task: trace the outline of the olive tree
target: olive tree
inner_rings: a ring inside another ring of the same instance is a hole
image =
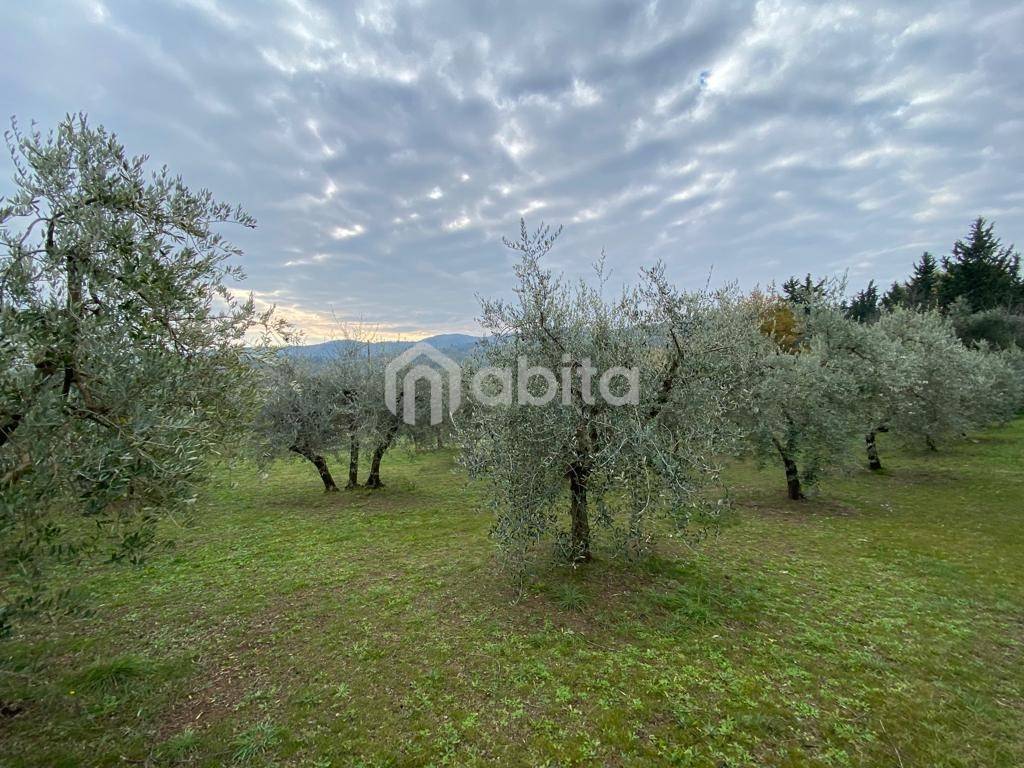
[[[355,431],[352,415],[352,394],[335,367],[316,366],[308,362],[284,359],[267,366],[263,383],[265,395],[256,416],[253,433],[256,440],[257,455],[262,460],[269,460],[290,452],[308,460],[317,471],[327,493],[338,489],[325,456],[340,451]],[[353,443],[358,462],[358,443]]]
[[[268,461],[292,453],[307,459],[316,469],[327,492],[339,490],[327,463],[327,457],[349,449],[347,490],[359,487],[358,479],[362,445],[371,445],[365,488],[382,488],[381,465],[385,455],[406,428],[401,419],[386,407],[384,393],[384,369],[390,357],[379,354],[364,356],[356,347],[342,351],[333,358],[322,361],[283,358],[266,367],[262,401],[253,425],[256,454],[260,460]],[[399,408],[405,393],[399,392]]]
[[[391,358],[385,355],[375,355],[359,362],[358,413],[360,440],[371,446],[370,461],[365,487],[373,489],[383,488],[384,484],[381,479],[381,464],[386,453],[401,435],[405,427],[399,416],[405,396],[404,390],[399,389],[397,415],[388,409],[385,399],[385,369]]]
[[[404,376],[409,366],[399,366],[399,370],[392,372],[396,377],[394,411],[389,407],[386,400],[385,379],[388,367],[396,358],[392,355],[380,355],[366,361],[362,413],[362,433],[366,442],[373,446],[366,484],[367,488],[382,488],[384,484],[381,479],[381,463],[386,453],[400,440],[408,440],[415,445],[432,439],[440,447],[443,431],[451,427],[448,389],[444,386],[439,393],[441,422],[431,424],[431,395],[429,383],[422,379],[406,382]],[[408,422],[403,418],[407,403],[411,403],[412,418]]]
[[[486,480],[497,519],[492,532],[507,563],[521,569],[531,545],[553,536],[558,551],[574,564],[591,560],[594,529],[608,529],[632,554],[647,548],[653,534],[652,519],[664,515],[683,531],[699,532],[716,519],[716,505],[700,492],[719,477],[716,457],[725,454],[737,435],[725,416],[743,400],[738,373],[757,336],[752,313],[744,311],[731,294],[681,294],[670,285],[659,267],[644,273],[642,285],[607,299],[604,266],[599,264],[596,284],[565,281],[542,264],[559,233],[543,225],[531,234],[522,223],[519,240],[505,242],[517,254],[515,300],[483,300],[481,322],[491,333],[484,350],[485,364],[467,366],[465,388],[477,394],[453,417],[468,467]]]
[[[46,561],[107,541],[109,558],[139,557],[152,544],[155,521],[161,513],[187,505],[211,453],[228,451],[248,408],[256,349],[243,343],[268,317],[257,312],[252,301],[238,301],[227,285],[244,277],[229,261],[241,253],[218,233],[222,224],[254,227],[254,220],[238,208],[216,201],[208,191],[194,192],[165,168],[147,175],[144,157],[129,157],[115,136],[77,116],[64,119],[52,133],[22,132],[15,123],[5,137],[14,166],[14,192],[0,201],[0,555],[18,583],[4,590],[3,618],[45,600],[41,579]],[[97,531],[113,537],[91,537]]]
[[[934,310],[919,312],[898,308],[881,316],[874,329],[881,338],[879,344],[889,346],[887,370],[884,374],[885,383],[874,413],[874,429],[922,441],[934,450],[940,441],[1012,416],[1020,405],[1019,380],[1010,363],[1014,352],[997,353],[984,346],[966,347],[957,336],[953,322]],[[880,467],[876,452],[873,464]]]
[[[824,469],[842,462],[862,428],[866,400],[864,372],[870,343],[865,326],[846,318],[838,301],[841,286],[829,282],[802,297],[800,301],[784,301],[774,295],[751,297],[760,317],[764,352],[751,380],[752,400],[750,409],[736,412],[756,456],[764,462],[778,461],[784,469],[788,495],[792,500],[804,499],[804,490],[815,483]]]

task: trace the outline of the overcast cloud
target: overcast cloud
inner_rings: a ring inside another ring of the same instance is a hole
[[[519,215],[567,226],[554,265],[581,274],[604,248],[616,275],[625,280],[659,257],[677,282],[689,287],[737,279],[745,288],[797,273],[849,272],[852,285],[901,277],[924,248],[944,254],[977,214],[993,217],[1004,240],[1024,239],[1024,3],[1012,2],[852,4],[625,2],[328,3],[311,0],[182,0],[171,2],[6,2],[0,32],[5,61],[0,77],[2,111],[49,127],[66,112],[82,110],[117,133],[132,153],[144,153],[257,216],[260,228],[234,237],[246,249],[247,289],[285,309],[313,341],[337,335],[333,318],[376,324],[386,336],[477,330],[475,294],[507,293],[512,269],[499,238],[517,233]]]

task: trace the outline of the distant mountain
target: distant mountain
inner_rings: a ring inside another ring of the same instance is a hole
[[[281,353],[290,357],[318,361],[328,360],[334,357],[351,353],[357,350],[369,356],[385,355],[389,356],[399,354],[420,342],[428,343],[439,351],[455,359],[463,358],[470,354],[483,338],[465,334],[452,333],[435,335],[416,342],[390,340],[370,343],[351,340],[335,340],[314,344],[282,348]]]

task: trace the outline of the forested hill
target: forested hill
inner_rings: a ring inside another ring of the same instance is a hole
[[[419,342],[391,340],[387,341],[371,342],[343,339],[308,345],[286,347],[282,352],[290,357],[314,360],[326,360],[339,355],[347,354],[355,350],[364,350],[368,356],[399,354]],[[457,359],[464,357],[470,353],[483,338],[471,335],[454,333],[436,335],[420,340],[427,343],[450,357]]]

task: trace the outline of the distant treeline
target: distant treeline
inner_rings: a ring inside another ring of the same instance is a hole
[[[1014,346],[1024,348],[1024,280],[1021,275],[1020,255],[1012,245],[1004,246],[994,232],[994,224],[979,216],[971,225],[967,239],[955,241],[950,255],[938,258],[926,251],[914,265],[910,277],[904,281],[896,281],[882,294],[873,279],[844,306],[847,317],[863,322],[874,322],[885,312],[898,307],[921,311],[937,309],[951,319],[960,338],[967,344],[986,342],[1002,350]],[[803,280],[792,277],[783,284],[783,293],[792,301],[798,301],[821,289],[825,282],[807,275]]]

